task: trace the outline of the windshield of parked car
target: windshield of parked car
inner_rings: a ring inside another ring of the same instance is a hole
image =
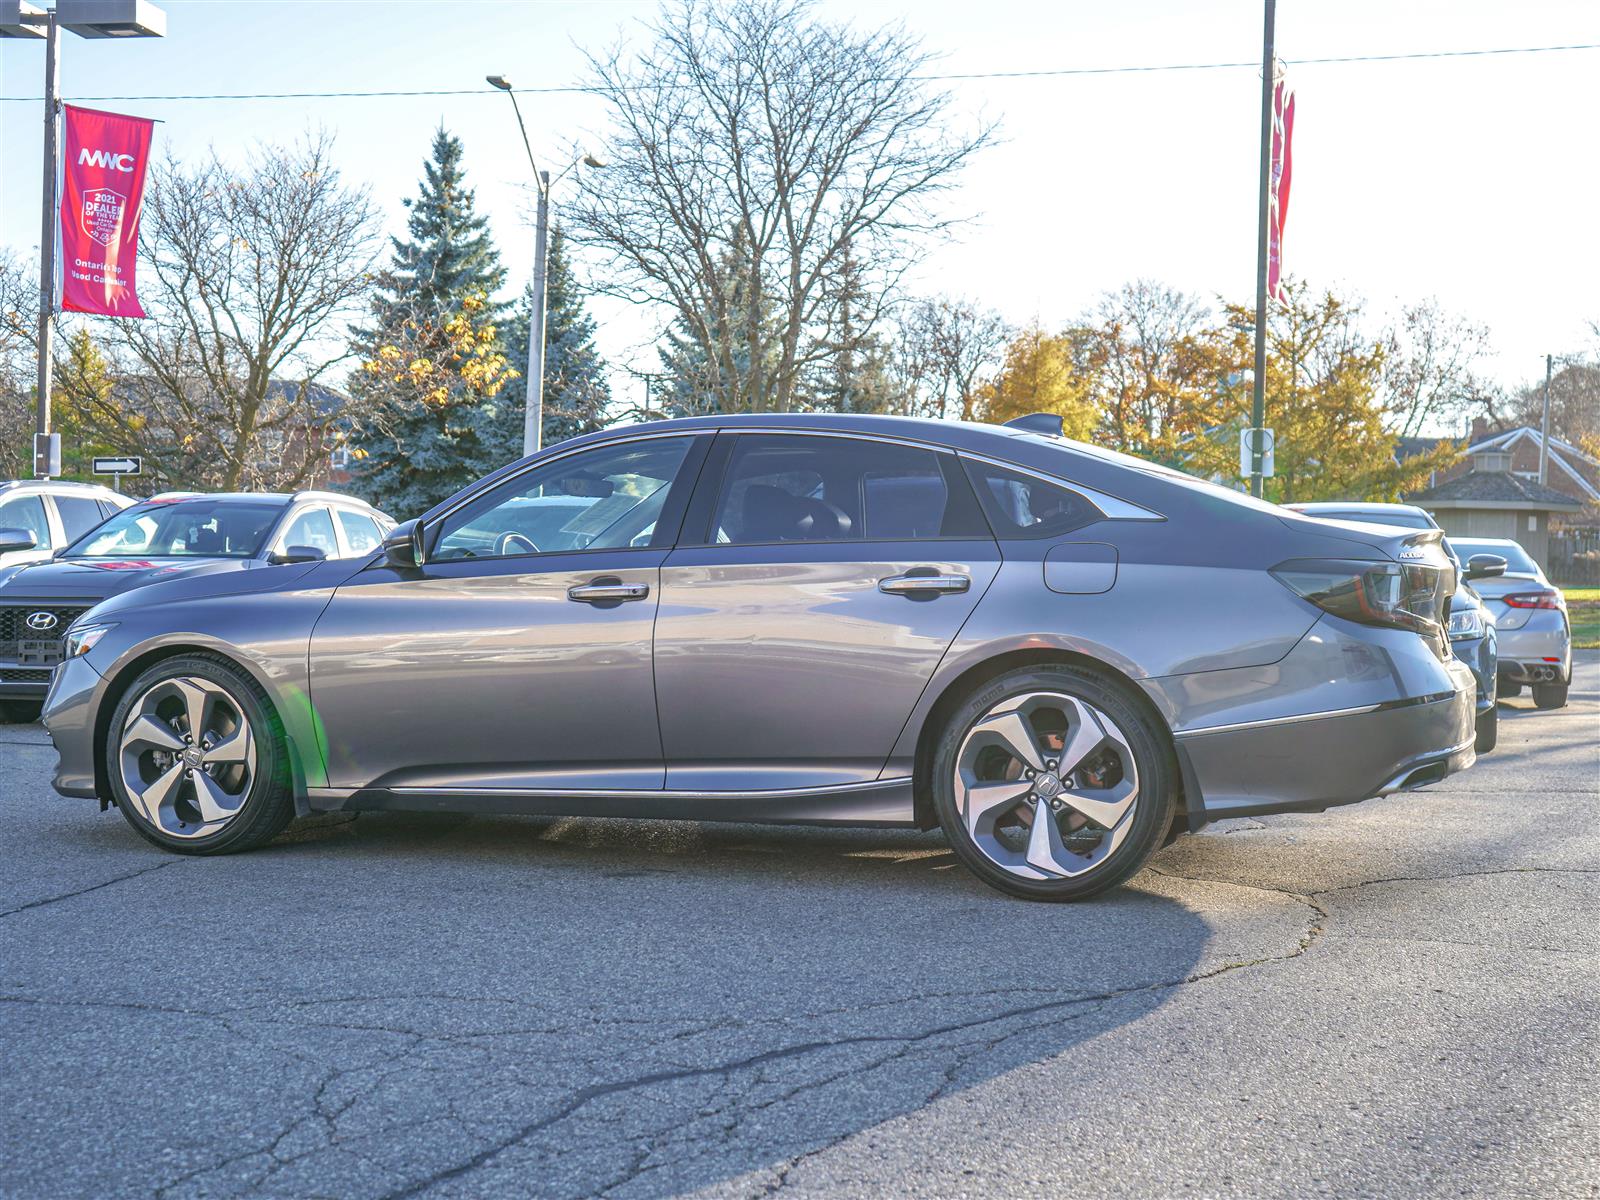
[[[172,502],[157,502],[138,505],[118,513],[67,550],[66,558],[172,557],[245,558],[256,554],[283,511],[283,504],[264,501],[199,499]]]
[[[1452,539],[1457,554],[1465,561],[1477,555],[1484,554],[1502,557],[1507,561],[1507,571],[1512,574],[1539,575],[1539,569],[1534,561],[1520,545],[1492,543],[1465,539]]]

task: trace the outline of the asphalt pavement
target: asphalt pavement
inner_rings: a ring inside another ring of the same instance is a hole
[[[1600,654],[1581,651],[1569,708],[1537,713],[1526,698],[1502,702],[1500,748],[1472,769],[1431,789],[1319,814],[1223,823],[1171,845],[1121,892],[1077,907],[1030,904],[992,893],[956,864],[939,834],[608,821],[385,815],[320,820],[258,853],[214,860],[171,857],[138,840],[117,813],[56,797],[47,784],[54,755],[38,726],[0,727],[0,1197],[226,1197],[909,1196],[1552,1197],[1600,1195]]]

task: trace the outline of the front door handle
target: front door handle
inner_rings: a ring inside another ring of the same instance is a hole
[[[597,581],[589,584],[574,586],[568,589],[567,595],[570,600],[588,603],[611,603],[645,599],[649,594],[649,585],[644,583],[625,583],[618,581]]]
[[[971,580],[969,576],[957,574],[942,574],[938,573],[920,574],[909,573],[879,580],[878,587],[880,591],[890,594],[916,596],[961,593],[970,589]]]

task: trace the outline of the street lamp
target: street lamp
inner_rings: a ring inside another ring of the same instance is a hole
[[[544,379],[546,301],[548,250],[549,200],[551,186],[580,164],[593,169],[603,169],[607,164],[593,153],[586,153],[576,157],[552,179],[548,172],[540,170],[536,164],[512,83],[506,75],[489,75],[485,81],[510,96],[535,182],[537,194],[532,308],[530,314],[523,448],[524,456],[536,453],[541,447]]]
[[[58,205],[57,182],[59,167],[58,120],[61,105],[58,97],[60,58],[59,30],[64,28],[84,38],[163,37],[166,31],[166,13],[146,0],[58,0],[50,11],[24,0],[0,0],[0,37],[46,39],[40,293],[36,428],[34,451],[35,476],[46,477],[60,472],[59,442],[51,432],[50,398],[55,310],[56,226]]]

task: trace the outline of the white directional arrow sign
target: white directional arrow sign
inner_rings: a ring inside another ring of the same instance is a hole
[[[92,461],[92,470],[94,475],[138,475],[142,473],[142,458],[138,456],[123,456],[121,457],[95,457]]]

